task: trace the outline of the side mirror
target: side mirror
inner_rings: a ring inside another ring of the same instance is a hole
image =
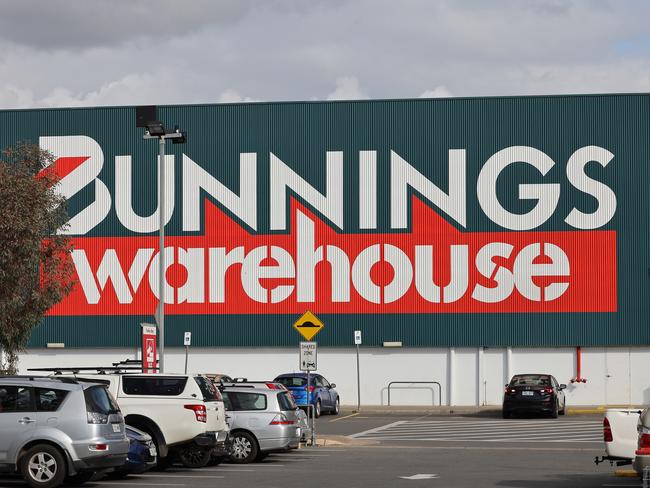
[[[330,388],[336,388],[336,384],[335,383],[331,383],[333,384],[330,384]]]
[[[559,390],[563,390],[567,388],[567,385],[565,384],[560,384],[559,386]]]

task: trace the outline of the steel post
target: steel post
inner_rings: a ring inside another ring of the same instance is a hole
[[[159,338],[160,342],[159,349],[159,372],[165,373],[164,358],[164,346],[165,342],[164,325],[164,310],[165,298],[164,294],[165,290],[165,243],[165,179],[165,136],[159,137],[159,187],[158,192],[159,214],[159,290],[158,324],[159,328]]]

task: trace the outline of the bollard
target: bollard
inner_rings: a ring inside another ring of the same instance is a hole
[[[650,467],[644,467],[643,470],[643,474],[642,478],[643,482],[643,488],[650,488]]]

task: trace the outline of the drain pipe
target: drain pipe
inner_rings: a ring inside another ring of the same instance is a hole
[[[586,383],[587,379],[582,377],[581,372],[581,347],[577,345],[576,350],[576,377],[571,379],[570,382],[573,383]]]

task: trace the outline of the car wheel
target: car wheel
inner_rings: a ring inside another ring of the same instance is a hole
[[[332,414],[334,415],[338,415],[340,411],[340,400],[337,396],[335,403],[335,406],[333,411]]]
[[[155,469],[157,471],[164,471],[171,467],[172,466],[174,462],[174,458],[172,453],[170,452],[165,458],[158,456],[157,459],[157,463]]]
[[[25,480],[30,487],[35,488],[53,488],[62,484],[65,478],[66,472],[66,465],[65,460],[61,452],[56,448],[50,445],[36,445],[28,450],[21,458],[20,466],[20,470]]]
[[[557,401],[556,401],[553,408],[551,412],[551,417],[554,418],[558,418],[559,409]]]
[[[194,444],[183,448],[179,452],[179,459],[183,466],[187,468],[194,469],[205,467],[210,462],[211,456],[211,450]]]
[[[95,471],[85,471],[73,476],[66,477],[65,483],[71,485],[76,486],[81,485],[89,481],[95,475]]]
[[[212,455],[210,460],[208,464],[208,466],[217,466],[221,464],[224,461],[225,457],[223,456],[216,456]]]
[[[315,407],[314,414],[315,418],[319,418],[321,415],[321,401],[322,400],[318,399]]]
[[[257,456],[256,457],[256,461],[259,462],[263,461],[265,459],[269,456],[269,453],[267,452],[259,452]]]
[[[559,412],[559,415],[565,415],[566,409],[566,404],[564,403],[562,408]]]
[[[246,432],[238,432],[233,435],[232,450],[230,458],[233,463],[240,464],[245,464],[253,462],[257,456],[259,451],[256,439],[250,434]]]

